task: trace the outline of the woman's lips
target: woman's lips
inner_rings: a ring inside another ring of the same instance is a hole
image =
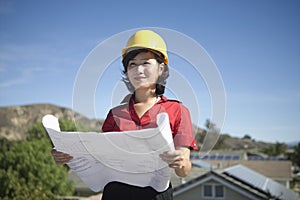
[[[134,79],[139,81],[145,79],[145,77],[135,77]]]

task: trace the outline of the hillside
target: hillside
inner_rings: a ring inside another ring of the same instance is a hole
[[[41,121],[43,116],[47,114],[52,114],[59,118],[67,119],[72,121],[79,122],[84,125],[91,128],[91,130],[100,131],[102,126],[103,120],[90,119],[80,114],[75,112],[70,109],[50,104],[35,104],[31,105],[20,106],[4,107],[0,107],[0,138],[4,137],[10,140],[21,140],[25,138],[28,127],[37,123]],[[269,143],[262,142],[258,142],[254,140],[247,138],[240,138],[232,137],[228,134],[221,134],[215,147],[219,149],[251,149],[255,148],[257,149],[265,147]],[[205,137],[205,130],[197,127],[193,127],[196,131],[199,138],[195,137],[200,141]],[[207,139],[206,142],[210,142]]]
[[[243,138],[231,137],[230,135],[226,134],[221,134],[219,139],[218,143],[222,149],[259,149],[264,148],[272,144],[260,141],[256,141],[253,139],[247,138]]]
[[[34,104],[32,105],[19,106],[5,107],[0,107],[0,137],[6,138],[10,140],[21,140],[26,137],[25,133],[30,126],[42,121],[42,117],[47,114],[51,114],[59,118],[62,118],[81,123],[89,127],[94,130],[101,130],[102,121],[86,118],[86,117],[67,108],[62,107],[50,104]]]
[[[209,132],[208,136],[207,133],[205,129],[198,129],[196,132],[196,140],[199,141],[201,147],[203,142],[206,144],[204,149],[214,144],[214,149],[230,149],[235,150],[242,149],[244,150],[249,149],[261,149],[266,147],[272,144],[273,143],[269,143],[261,141],[257,141],[251,138],[250,136],[241,138],[235,137],[230,136],[232,135],[222,133],[218,135],[217,134],[213,132]],[[216,141],[217,138],[217,143]]]

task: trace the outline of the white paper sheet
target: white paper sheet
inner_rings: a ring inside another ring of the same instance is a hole
[[[42,121],[51,139],[53,144],[58,151],[67,153],[75,157],[68,164],[71,169],[75,171],[80,178],[95,192],[101,191],[106,184],[113,181],[117,181],[142,187],[149,186],[160,192],[168,189],[170,177],[172,172],[165,162],[164,163],[158,155],[166,151],[174,150],[174,146],[170,128],[168,114],[162,113],[157,116],[157,121],[158,127],[154,128],[135,131],[115,132],[98,133],[94,132],[61,132],[59,126],[58,119],[52,115],[48,115],[44,116]]]

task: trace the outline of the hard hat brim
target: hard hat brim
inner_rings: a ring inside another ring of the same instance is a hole
[[[162,53],[162,51],[159,51],[159,50],[146,47],[140,46],[133,46],[131,47],[123,48],[122,51],[122,58],[124,59],[127,54],[132,51],[140,49],[146,49],[152,52],[157,55],[162,56],[163,56],[164,60],[164,63],[167,64],[168,64],[168,56],[164,54],[166,53]]]

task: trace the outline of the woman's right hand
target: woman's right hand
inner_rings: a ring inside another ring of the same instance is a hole
[[[66,153],[57,151],[58,150],[52,149],[51,153],[55,161],[58,165],[62,165],[67,163],[71,160],[74,158],[70,155]]]

